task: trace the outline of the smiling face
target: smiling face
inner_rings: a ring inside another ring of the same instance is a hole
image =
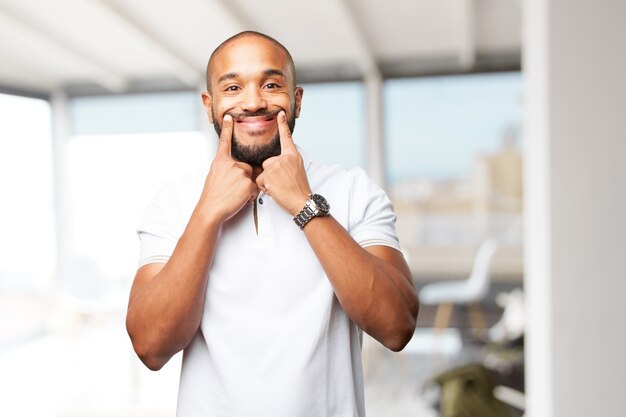
[[[284,110],[291,130],[295,128],[295,120],[299,115],[303,90],[295,86],[294,73],[290,58],[283,49],[271,41],[260,36],[246,35],[229,41],[217,50],[210,62],[208,80],[209,92],[203,94],[203,101],[209,117],[219,135],[221,131],[221,123],[225,114],[233,116],[234,124],[231,154],[234,158],[259,167],[266,158],[280,154],[280,142],[277,121],[277,115],[280,110]]]

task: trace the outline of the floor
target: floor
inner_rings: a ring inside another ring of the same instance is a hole
[[[456,310],[450,328],[443,332],[435,333],[432,329],[436,308],[422,305],[418,322],[418,327],[412,340],[402,352],[396,353],[389,351],[372,339],[365,339],[363,352],[365,383],[366,409],[369,417],[437,417],[438,413],[435,407],[439,398],[436,384],[430,382],[435,375],[457,366],[481,361],[483,357],[482,345],[476,342],[467,326],[466,310]],[[499,316],[499,309],[493,305],[485,309],[486,321],[490,324],[495,323]]]
[[[174,416],[180,357],[175,357],[162,371],[150,372],[140,364],[134,355],[124,328],[122,311],[95,318],[57,311],[54,315],[34,315],[32,332],[24,332],[17,341],[0,343],[0,416],[73,417],[146,417]],[[432,405],[437,399],[430,390],[424,389],[429,378],[450,367],[480,359],[483,350],[467,336],[462,324],[466,322],[463,311],[459,311],[453,325],[460,326],[435,337],[430,327],[434,316],[434,308],[424,306],[421,312],[415,336],[403,352],[395,353],[387,350],[371,338],[365,337],[363,348],[366,406],[368,417],[433,417],[438,415]],[[498,318],[499,310],[487,308],[487,322],[494,322]],[[4,318],[18,316],[2,314]]]

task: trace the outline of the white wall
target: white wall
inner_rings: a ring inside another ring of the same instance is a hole
[[[526,125],[527,144],[526,187],[526,286],[529,315],[527,350],[527,411],[530,416],[580,417],[597,416],[626,416],[626,4],[625,0],[573,1],[526,0],[525,4],[524,51],[527,114]]]

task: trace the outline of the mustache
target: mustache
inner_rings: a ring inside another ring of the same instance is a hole
[[[226,114],[232,115],[233,120],[237,121],[242,120],[247,118],[256,117],[275,118],[281,110],[274,110],[276,111],[261,110],[254,112],[246,111],[239,113],[231,113],[227,112]]]

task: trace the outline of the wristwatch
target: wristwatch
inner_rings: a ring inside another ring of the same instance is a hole
[[[292,219],[302,230],[309,221],[315,217],[320,216],[325,216],[329,214],[330,206],[326,199],[322,196],[318,194],[310,194],[306,202],[304,208]]]

